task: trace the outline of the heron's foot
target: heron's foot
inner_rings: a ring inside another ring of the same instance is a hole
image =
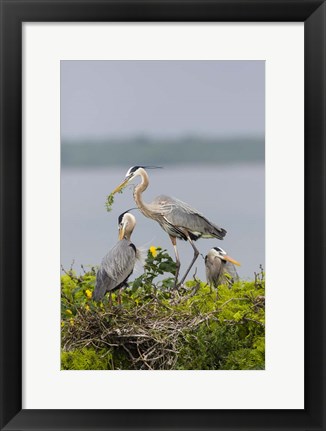
[[[175,278],[174,283],[174,287],[172,287],[176,290],[178,290],[179,284],[178,280],[179,279]]]
[[[180,295],[178,289],[175,289],[171,291],[170,298],[172,304],[176,304],[178,303],[180,299]]]
[[[181,281],[177,284],[177,288],[185,287],[185,284],[184,286],[186,279],[186,277],[183,277]]]
[[[187,287],[185,286],[183,281],[181,281],[177,284],[176,288],[177,290],[184,289]]]

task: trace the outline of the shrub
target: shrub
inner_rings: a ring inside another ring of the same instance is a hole
[[[264,369],[265,297],[265,283],[263,269],[255,275],[255,281],[238,281],[231,289],[225,285],[219,286],[218,290],[212,289],[205,283],[195,277],[178,291],[173,288],[175,268],[174,262],[165,250],[151,248],[148,252],[143,274],[122,291],[122,307],[117,307],[116,294],[112,293],[113,306],[105,297],[99,304],[92,300],[96,270],[92,268],[81,275],[77,275],[72,268],[61,276],[62,307],[61,312],[62,346],[62,369],[153,369],[202,370],[215,369]],[[157,281],[157,277],[170,272],[170,277]]]

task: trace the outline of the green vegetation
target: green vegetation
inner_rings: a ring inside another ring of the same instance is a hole
[[[106,197],[105,205],[106,209],[108,212],[112,211],[112,207],[114,203],[114,195],[115,194],[111,193]],[[124,190],[125,187],[122,188],[122,189],[117,192],[121,194],[122,194]]]
[[[165,166],[173,164],[206,163],[222,164],[233,163],[264,162],[264,137],[223,138],[209,138],[190,136],[172,139],[161,139],[143,136],[133,138],[119,139],[106,139],[94,141],[62,141],[62,166],[67,167],[118,166],[122,164],[131,166],[135,164],[135,160],[141,161],[142,164],[152,164]]]
[[[239,281],[231,289],[222,284],[217,291],[195,277],[178,291],[173,288],[174,282],[175,263],[166,251],[159,248],[151,247],[148,252],[143,274],[122,291],[122,306],[118,306],[117,293],[112,293],[112,305],[107,295],[101,303],[93,302],[92,297],[96,274],[95,268],[91,268],[78,276],[72,268],[64,273],[61,278],[61,313],[62,345],[61,366],[63,370],[82,369],[86,370],[141,369],[210,370],[228,370],[264,369],[265,311],[265,283],[262,269],[255,276],[255,280],[249,282]],[[164,274],[164,279],[157,279]]]
[[[113,209],[112,208],[114,201],[114,195],[111,193],[112,194],[108,195],[105,203],[105,206],[108,212],[109,212]]]

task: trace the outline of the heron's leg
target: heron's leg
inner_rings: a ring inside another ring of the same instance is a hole
[[[122,289],[120,288],[118,291],[118,295],[117,296],[119,307],[121,307],[121,293]]]
[[[110,290],[109,295],[109,304],[110,308],[112,308],[112,304],[113,306],[112,301],[112,293]]]
[[[174,237],[170,235],[171,242],[172,242],[175,254],[176,260],[176,268],[175,279],[175,283],[174,287],[176,288],[178,283],[178,278],[180,267],[180,262],[178,250],[176,244],[176,237]]]
[[[186,233],[187,238],[189,242],[193,248],[194,252],[194,256],[190,264],[190,265],[187,270],[179,284],[179,286],[182,285],[185,280],[185,279],[192,267],[197,258],[198,258],[199,252],[194,243],[190,237],[188,233]]]

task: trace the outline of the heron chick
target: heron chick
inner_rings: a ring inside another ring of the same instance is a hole
[[[173,245],[176,259],[176,265],[175,286],[177,286],[180,266],[180,261],[176,243],[177,238],[183,240],[189,241],[194,251],[194,256],[179,285],[183,283],[199,254],[200,253],[193,242],[200,238],[219,238],[221,241],[226,234],[226,230],[209,221],[206,217],[187,204],[177,199],[164,195],[157,196],[151,203],[145,203],[142,198],[142,194],[147,188],[149,184],[149,178],[145,168],[152,168],[154,167],[134,166],[127,171],[124,181],[117,187],[113,190],[112,194],[119,192],[130,182],[138,176],[141,178],[141,182],[135,186],[133,196],[137,206],[143,215],[158,222],[164,231],[167,232]]]
[[[214,247],[209,251],[205,257],[205,262],[207,283],[214,286],[215,288],[222,284],[228,284],[230,288],[232,284],[239,279],[236,269],[234,265],[240,266],[240,263],[235,260],[229,256],[227,254],[222,248],[218,247]]]
[[[135,216],[127,212],[125,212],[118,217],[119,240],[115,246],[111,249],[103,259],[96,275],[96,283],[93,295],[94,301],[99,301],[104,297],[107,292],[111,292],[120,289],[125,286],[128,286],[127,281],[133,271],[137,259],[140,259],[140,252],[130,240],[131,235],[134,229],[136,222]],[[119,296],[119,304],[120,302],[120,294]]]

